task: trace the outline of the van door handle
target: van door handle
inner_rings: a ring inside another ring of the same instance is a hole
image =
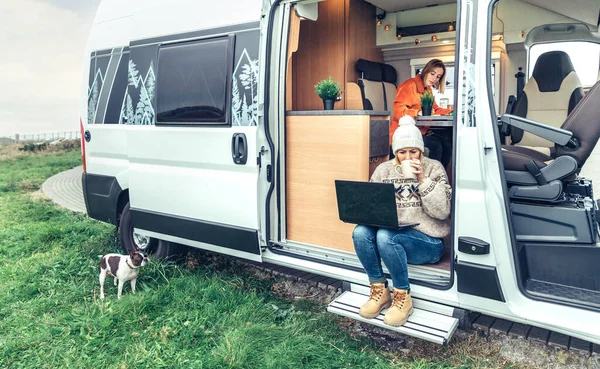
[[[247,141],[246,137],[244,133],[234,133],[232,139],[232,157],[235,164],[245,165],[247,161]]]

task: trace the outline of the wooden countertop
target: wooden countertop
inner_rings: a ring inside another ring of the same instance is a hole
[[[307,110],[305,111],[286,111],[286,116],[328,116],[335,115],[364,115],[387,116],[391,115],[389,111],[384,111],[362,110]]]

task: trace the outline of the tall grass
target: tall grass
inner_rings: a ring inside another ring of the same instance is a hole
[[[114,251],[113,227],[79,214],[56,208],[50,201],[31,194],[51,175],[79,164],[79,152],[75,150],[49,155],[20,157],[0,162],[0,368],[385,368],[392,367],[405,368],[498,367],[498,361],[473,361],[473,357],[436,359],[402,359],[380,350],[369,340],[353,338],[339,327],[341,319],[325,313],[323,307],[309,303],[293,303],[271,296],[271,282],[253,279],[238,268],[212,264],[205,259],[192,271],[172,262],[154,260],[142,269],[136,295],[132,294],[127,283],[122,299],[116,300],[116,289],[109,278],[105,286],[107,297],[103,302],[98,299],[98,265],[100,255]]]

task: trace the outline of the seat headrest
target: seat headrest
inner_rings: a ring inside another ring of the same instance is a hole
[[[386,64],[381,64],[382,74],[382,78],[383,82],[388,82],[393,84],[396,85],[397,78],[397,74],[396,70],[393,66]]]
[[[564,78],[574,70],[570,57],[564,51],[550,51],[539,56],[533,69],[532,76],[536,81],[540,92],[549,92],[558,91]]]
[[[362,59],[359,59],[356,64],[356,68],[362,76],[362,78],[373,81],[382,81],[382,77],[383,73],[380,63],[370,61]]]

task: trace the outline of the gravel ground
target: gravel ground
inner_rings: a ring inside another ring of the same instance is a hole
[[[497,355],[506,361],[506,365],[519,368],[576,369],[600,369],[600,355],[594,353],[590,356],[587,352],[566,349],[547,345],[541,342],[528,340],[522,337],[514,337],[493,332],[489,333],[478,329],[458,330],[452,339],[446,347],[403,335],[350,319],[342,318],[341,327],[347,330],[352,335],[357,335],[367,337],[375,342],[392,355],[401,356],[409,358],[443,358],[458,354],[462,352],[477,356]],[[274,279],[273,292],[282,298],[294,300],[303,299],[308,299],[321,304],[327,304],[339,295],[340,291],[326,286],[322,286],[310,281],[289,277],[280,273],[274,273],[262,267],[246,266],[247,270],[257,278],[266,279]]]

